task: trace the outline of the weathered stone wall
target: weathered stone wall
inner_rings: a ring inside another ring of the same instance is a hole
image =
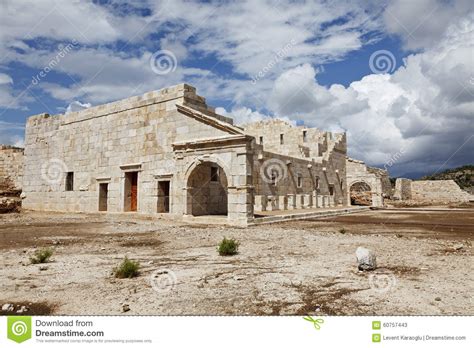
[[[266,210],[280,210],[330,207],[338,205],[347,205],[347,188],[346,184],[345,153],[333,152],[328,156],[328,161],[321,158],[302,159],[266,151],[261,145],[256,145],[253,169],[253,180],[255,188],[255,210],[259,211]],[[272,171],[276,171],[276,180],[272,180]]]
[[[22,189],[23,169],[23,149],[11,146],[4,145],[0,145],[0,191],[16,191]]]
[[[411,185],[412,181],[410,179],[402,178],[397,178],[395,184],[395,192],[393,196],[395,200],[409,200],[412,198],[412,194]]]
[[[230,119],[215,114],[204,103],[204,98],[196,95],[193,87],[184,84],[143,95],[65,115],[51,116],[46,114],[30,117],[27,122],[25,140],[25,167],[24,190],[26,196],[22,205],[27,209],[93,212],[98,210],[99,183],[108,183],[108,211],[117,212],[124,211],[125,173],[138,171],[138,212],[157,213],[158,178],[168,177],[171,183],[171,214],[185,215],[186,199],[186,183],[180,170],[186,170],[175,156],[173,145],[177,143],[198,142],[202,140],[225,137],[232,133],[236,134],[242,131],[232,126]],[[232,161],[236,161],[233,149],[224,148],[219,151],[221,162],[233,169]],[[74,172],[74,186],[72,191],[66,191],[66,172]],[[229,212],[229,217],[236,219],[236,214]],[[179,111],[178,106],[186,106]],[[194,109],[185,108],[192,105]]]
[[[338,150],[345,153],[347,150],[344,133],[335,133],[327,132],[314,128],[310,128],[303,126],[294,126],[284,120],[278,119],[273,119],[247,124],[244,127],[245,133],[254,136],[258,145],[262,145],[265,151],[271,152],[293,157],[304,158],[312,158],[323,157],[325,153],[331,152],[334,147]]]
[[[420,181],[411,181],[411,195],[413,200],[440,202],[462,202],[469,201],[472,197],[471,195],[464,191],[452,180],[420,180]]]

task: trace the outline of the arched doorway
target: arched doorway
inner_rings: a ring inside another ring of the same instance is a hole
[[[188,213],[194,216],[207,215],[227,215],[228,211],[228,181],[224,170],[218,164],[211,162],[202,162],[194,168],[188,178],[187,185],[187,193]]]
[[[370,186],[366,183],[364,182],[355,182],[357,183],[353,183],[350,187],[350,197],[351,205],[355,205],[370,206],[372,205],[372,190]]]

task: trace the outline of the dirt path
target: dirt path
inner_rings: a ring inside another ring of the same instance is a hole
[[[251,314],[354,314],[401,315],[474,314],[472,241],[473,237],[473,217],[470,211],[455,213],[431,212],[429,216],[411,212],[396,212],[373,211],[316,221],[305,221],[259,226],[243,229],[221,226],[187,226],[180,223],[128,215],[32,213],[0,215],[0,304],[13,303],[57,314],[122,314],[122,304],[128,304],[131,310],[124,314]],[[355,253],[357,246],[366,246],[376,252],[379,270],[362,274],[356,270]],[[115,279],[110,272],[126,255],[141,262],[141,276],[131,279]],[[237,238],[241,244],[239,255],[231,257],[219,257],[215,247],[224,236]],[[35,248],[52,247],[55,252],[46,270],[40,270],[40,265],[31,265],[28,260]]]

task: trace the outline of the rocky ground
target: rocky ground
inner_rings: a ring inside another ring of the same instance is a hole
[[[474,211],[470,209],[447,211],[372,211],[322,220],[300,221],[251,227],[244,229],[222,226],[188,226],[181,223],[129,214],[118,215],[41,213],[27,212],[0,215],[0,304],[3,314],[19,313],[40,314],[131,314],[176,315],[180,314],[207,315],[300,315],[317,313],[321,315],[474,315],[472,241],[474,237]],[[111,272],[125,256],[141,263],[140,276],[130,279],[116,279]],[[376,253],[378,268],[374,271],[358,272],[355,251],[360,245]],[[238,239],[240,243],[239,255],[225,257],[217,255],[216,246],[224,236]],[[32,265],[28,259],[35,251],[48,246],[55,251],[49,263]]]

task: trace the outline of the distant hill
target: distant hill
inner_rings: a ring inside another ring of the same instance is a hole
[[[461,167],[450,169],[444,171],[433,175],[429,175],[421,177],[421,180],[453,180],[463,189],[471,193],[474,193],[474,165],[466,165]]]

